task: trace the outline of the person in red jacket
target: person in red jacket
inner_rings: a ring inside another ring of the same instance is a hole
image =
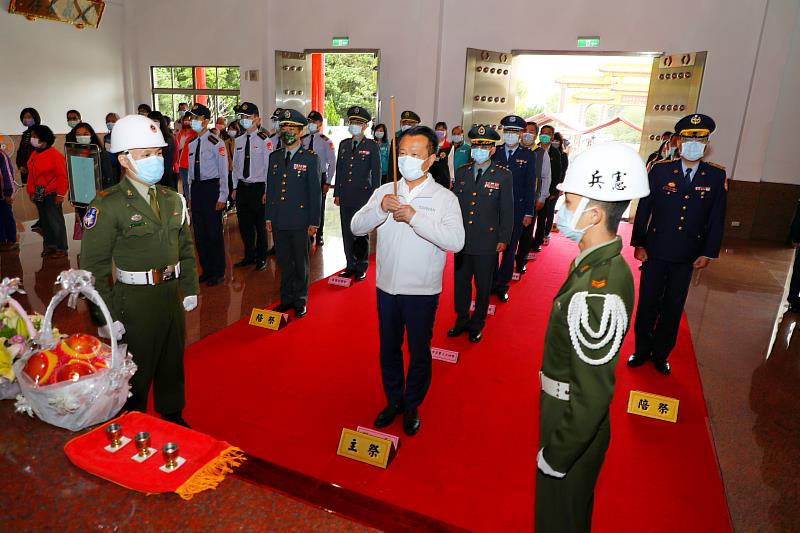
[[[65,158],[53,145],[55,137],[51,129],[43,124],[32,127],[30,143],[34,149],[27,162],[28,178],[26,189],[37,208],[42,226],[44,242],[42,257],[61,258],[65,257],[68,248],[66,228],[62,206],[68,187],[68,182]]]

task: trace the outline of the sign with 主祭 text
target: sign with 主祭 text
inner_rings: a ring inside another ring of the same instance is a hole
[[[495,315],[496,311],[496,305],[490,303],[487,309],[487,314],[490,315]],[[474,311],[475,309],[475,301],[472,301],[471,304],[470,308],[470,312]]]
[[[387,466],[392,446],[391,440],[378,437],[343,428],[338,447],[337,454],[352,459],[385,469]]]
[[[339,276],[332,276],[328,278],[328,284],[344,287],[350,287],[353,279]]]
[[[459,355],[459,352],[445,349],[432,347],[431,352],[432,359],[439,360],[446,362],[453,363],[457,363]]]
[[[677,399],[644,392],[632,390],[630,393],[627,412],[629,413],[665,421],[676,423],[678,414],[679,400]]]
[[[255,326],[273,330],[277,330],[279,329],[288,322],[288,315],[283,314],[275,311],[253,308],[249,322],[249,324]]]

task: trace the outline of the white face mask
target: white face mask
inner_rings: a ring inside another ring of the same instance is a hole
[[[463,142],[463,136],[461,135],[453,135],[452,138],[452,142],[456,144]]]
[[[228,130],[228,134],[231,138],[235,138],[237,135],[237,131],[234,129],[230,129]]]
[[[317,132],[318,130],[317,124],[312,122],[308,124],[308,132],[312,134]]]
[[[90,144],[91,140],[91,136],[87,135],[76,135],[76,139],[77,143],[86,145]]]
[[[362,133],[362,128],[360,125],[356,124],[351,124],[347,127],[349,132],[353,137],[360,136]]]
[[[406,131],[411,128],[411,126],[406,124],[405,125],[401,125],[401,131]]]
[[[398,159],[398,163],[399,169],[404,179],[408,181],[414,181],[420,178],[425,174],[422,167],[424,160],[411,156],[400,156]]]
[[[524,133],[522,136],[522,142],[527,146],[529,146],[533,144],[535,140],[536,136],[535,134],[531,133]]]
[[[696,161],[702,158],[703,156],[706,145],[704,143],[696,141],[689,141],[687,142],[682,142],[680,152],[682,157],[690,161]]]
[[[519,143],[520,137],[518,133],[505,133],[504,136],[504,140],[506,145],[509,146],[515,146]]]

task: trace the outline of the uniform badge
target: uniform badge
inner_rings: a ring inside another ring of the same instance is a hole
[[[606,280],[591,280],[591,284],[593,288],[598,289],[602,288],[606,286]]]
[[[709,192],[711,191],[711,187],[701,187],[699,186],[694,188],[697,191]]]
[[[690,122],[694,125],[700,124],[701,122],[701,118],[699,117],[701,116],[695,115],[690,119]]]
[[[484,126],[480,126],[477,131],[479,135],[485,135],[486,131],[486,129]]]
[[[303,164],[299,164],[295,163],[293,166],[294,171],[295,170],[302,171],[306,171],[307,169],[307,165]]]
[[[271,141],[267,141],[266,144],[266,146],[267,150],[272,151],[273,149],[273,145]]]
[[[93,228],[96,224],[99,215],[99,211],[96,207],[92,206],[87,211],[83,219],[83,225],[84,229],[89,229]]]
[[[447,157],[447,153],[443,151],[439,153],[439,159],[445,159]]]
[[[219,156],[220,155],[226,155],[225,147],[221,145],[218,149]]]
[[[137,213],[137,214],[132,215],[130,220],[134,222],[139,222],[143,219],[142,215]]]
[[[670,182],[666,185],[671,188],[675,188],[676,187],[676,183],[674,182]]]
[[[291,111],[289,110],[285,110],[284,114],[284,118],[288,119],[291,118]]]
[[[484,185],[485,188],[493,190],[499,190],[500,186],[501,185],[497,182],[493,182],[487,181]]]

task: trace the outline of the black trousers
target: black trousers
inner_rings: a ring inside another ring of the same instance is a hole
[[[456,327],[466,328],[471,332],[478,332],[482,330],[485,324],[494,273],[497,263],[497,253],[476,255],[459,252],[454,256],[454,304],[457,315]],[[475,287],[475,309],[470,318],[469,310],[472,299],[473,279]]]
[[[523,230],[522,222],[522,218],[518,218],[515,222],[510,241],[508,247],[503,251],[500,263],[495,272],[493,291],[499,293],[508,291],[509,283],[512,277],[517,247]]]
[[[219,179],[201,181],[195,179],[191,185],[191,201],[192,223],[194,230],[194,235],[200,263],[203,273],[213,277],[223,277],[225,270],[225,255],[223,235],[223,212],[215,209],[219,196]]]
[[[795,306],[800,306],[800,248],[796,248],[795,253],[792,273],[787,300],[790,305]]]
[[[535,236],[533,242],[533,246],[538,247],[542,245],[546,237],[549,237],[554,221],[555,208],[558,197],[551,199],[547,199],[543,208],[537,213],[536,220],[536,225]]]
[[[265,206],[262,200],[265,190],[265,183],[255,183],[249,184],[243,181],[239,181],[236,193],[236,203],[239,228],[244,247],[244,259],[254,261],[266,261],[267,244],[265,224]]]
[[[125,409],[146,411],[149,392],[152,384],[155,410],[161,414],[171,414],[181,411],[184,406],[184,367],[183,362],[185,338],[184,311],[181,304],[182,296],[178,280],[173,280],[154,286],[116,284],[112,293],[114,314],[125,326],[126,332],[121,342],[126,342],[138,369],[130,381],[132,395],[126,403]]]
[[[528,256],[533,246],[533,236],[534,224],[536,220],[536,215],[535,215],[532,222],[529,226],[521,228],[520,238],[516,254],[515,255],[515,267],[518,272],[522,267],[528,263]]]
[[[635,350],[638,355],[651,358],[655,361],[666,361],[675,344],[682,313],[688,292],[693,270],[693,262],[670,262],[651,258],[644,262],[641,273],[638,305],[634,324],[635,340]]]
[[[325,208],[326,200],[328,192],[323,190],[321,193],[321,209],[320,224],[317,230],[315,238],[318,240],[323,238],[324,234],[325,212]],[[323,186],[325,185],[323,182]]]
[[[309,239],[307,229],[293,230],[273,230],[273,236],[275,243],[276,258],[281,272],[281,284],[280,288],[281,304],[299,306],[306,305],[308,298],[309,260]]]
[[[44,245],[46,249],[66,252],[68,249],[68,245],[65,221],[63,213],[62,204],[56,202],[56,193],[46,194],[42,202],[37,203],[43,236]]]
[[[392,295],[377,288],[377,302],[380,342],[380,361],[383,385],[388,404],[411,409],[418,407],[424,399],[429,388],[431,380],[432,362],[430,347],[439,295]],[[408,338],[408,349],[410,358],[407,376],[405,375],[402,346],[405,334]]]
[[[366,272],[368,267],[369,247],[369,236],[354,236],[351,230],[351,220],[361,207],[347,207],[341,206],[340,211],[342,235],[347,264],[346,269],[351,272],[360,274]]]

